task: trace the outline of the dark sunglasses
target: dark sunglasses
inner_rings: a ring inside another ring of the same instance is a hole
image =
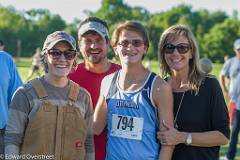
[[[76,55],[76,51],[74,50],[67,50],[63,52],[57,49],[51,49],[47,51],[48,55],[49,55],[54,59],[59,59],[61,56],[63,54],[66,60],[70,60],[74,59]]]
[[[177,49],[178,53],[183,54],[187,53],[191,48],[189,44],[185,43],[182,43],[175,45],[169,43],[165,45],[163,49],[164,49],[164,53],[167,54],[173,54],[175,49]]]
[[[135,39],[131,41],[127,40],[123,40],[123,41],[118,43],[118,45],[122,46],[123,47],[128,47],[129,44],[131,44],[135,47],[139,47],[143,45],[145,43],[141,40],[139,39]]]

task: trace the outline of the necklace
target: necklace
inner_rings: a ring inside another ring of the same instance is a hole
[[[178,129],[177,120],[178,116],[182,103],[185,93],[185,91],[184,91],[181,98],[178,108],[176,115],[174,119],[174,126],[177,130]]]

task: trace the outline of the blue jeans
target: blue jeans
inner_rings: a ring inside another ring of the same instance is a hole
[[[238,135],[240,128],[240,111],[238,110],[236,110],[234,117],[234,119],[232,131],[230,143],[227,154],[227,158],[230,159],[234,159],[236,153],[238,141]]]
[[[0,138],[0,160],[4,159],[3,158],[4,152],[4,134],[1,129]]]

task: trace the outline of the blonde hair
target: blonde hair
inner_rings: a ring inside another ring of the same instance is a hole
[[[190,86],[191,90],[195,92],[195,95],[197,95],[200,87],[203,81],[205,76],[203,72],[201,71],[199,63],[199,53],[196,40],[192,32],[187,26],[181,25],[173,25],[164,31],[160,38],[159,45],[159,59],[161,72],[161,76],[163,77],[167,77],[167,76],[172,74],[171,70],[166,61],[164,57],[164,47],[166,44],[180,36],[182,36],[186,37],[190,45],[192,55],[192,59],[189,60],[189,65],[188,82]]]

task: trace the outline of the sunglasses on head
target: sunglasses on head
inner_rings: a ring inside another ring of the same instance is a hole
[[[189,44],[185,43],[181,43],[176,45],[174,45],[170,43],[169,43],[165,45],[163,49],[164,49],[164,53],[167,54],[173,54],[175,49],[177,49],[178,53],[183,54],[187,53],[191,48]]]
[[[118,45],[122,46],[123,47],[128,47],[129,44],[131,44],[135,47],[139,47],[143,45],[145,43],[141,40],[139,39],[135,39],[131,41],[127,40],[124,40],[118,43]]]
[[[59,59],[63,53],[63,57],[64,56],[66,60],[70,60],[74,59],[76,55],[76,51],[74,50],[67,50],[62,52],[61,50],[55,49],[51,49],[47,51],[48,55],[49,55],[54,59]]]

